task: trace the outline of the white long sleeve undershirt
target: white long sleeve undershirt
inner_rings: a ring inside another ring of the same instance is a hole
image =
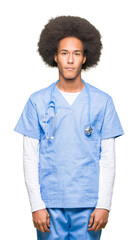
[[[39,177],[38,175],[39,171],[38,166],[39,168],[39,140],[31,138],[27,136],[23,136],[23,161],[24,173],[25,181],[28,193],[32,212],[42,209],[46,208],[45,204],[41,198],[39,181]],[[96,208],[100,208],[104,209],[111,210],[111,204],[114,184],[115,176],[115,138],[110,138],[101,141],[101,149],[100,168],[99,183],[98,202]],[[74,93],[69,93],[59,90],[64,96],[69,103],[71,105],[79,93],[80,92]]]

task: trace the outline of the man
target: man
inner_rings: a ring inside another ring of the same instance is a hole
[[[86,20],[79,17],[65,16],[61,16],[50,20],[45,26],[41,33],[38,45],[38,51],[45,63],[52,67],[58,67],[59,75],[59,79],[48,87],[38,91],[32,94],[26,104],[22,114],[15,128],[16,131],[24,135],[24,167],[25,179],[32,209],[33,222],[37,230],[37,240],[44,240],[68,239],[72,240],[83,239],[99,240],[101,235],[102,228],[106,226],[108,219],[111,203],[114,182],[115,168],[115,161],[114,144],[115,138],[124,134],[122,127],[115,109],[113,101],[110,95],[85,82],[81,77],[81,71],[97,65],[100,57],[102,46],[100,33],[95,27]]]

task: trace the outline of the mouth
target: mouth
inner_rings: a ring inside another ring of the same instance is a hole
[[[68,68],[64,68],[70,71],[74,70],[76,68],[70,67],[66,67]]]

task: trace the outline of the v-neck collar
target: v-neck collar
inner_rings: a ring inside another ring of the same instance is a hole
[[[86,86],[84,86],[84,88],[79,92],[78,96],[77,96],[71,106],[65,98],[60,91],[56,85],[55,87],[55,95],[60,98],[58,98],[58,99],[60,103],[60,99],[62,103],[63,101],[65,106],[66,104],[66,108],[67,107],[71,109],[74,108],[77,103],[86,90]]]

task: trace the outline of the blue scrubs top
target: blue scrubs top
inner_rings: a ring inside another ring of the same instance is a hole
[[[39,179],[41,196],[43,200],[48,208],[69,208],[96,207],[98,198],[99,178],[99,164],[101,149],[101,140],[113,137],[118,137],[124,134],[123,130],[112,99],[110,95],[104,92],[88,83],[86,83],[90,94],[91,107],[90,112],[90,119],[93,131],[90,136],[86,136],[85,131],[85,127],[88,123],[88,96],[85,85],[71,106],[68,103],[56,86],[53,93],[53,100],[56,104],[57,110],[55,133],[54,139],[48,141],[45,134],[46,126],[46,109],[50,99],[50,95],[54,82],[51,85],[32,94],[29,98],[20,117],[14,130],[19,133],[39,140]],[[54,119],[51,112],[51,119]],[[53,123],[50,127],[48,128],[53,128]]]

